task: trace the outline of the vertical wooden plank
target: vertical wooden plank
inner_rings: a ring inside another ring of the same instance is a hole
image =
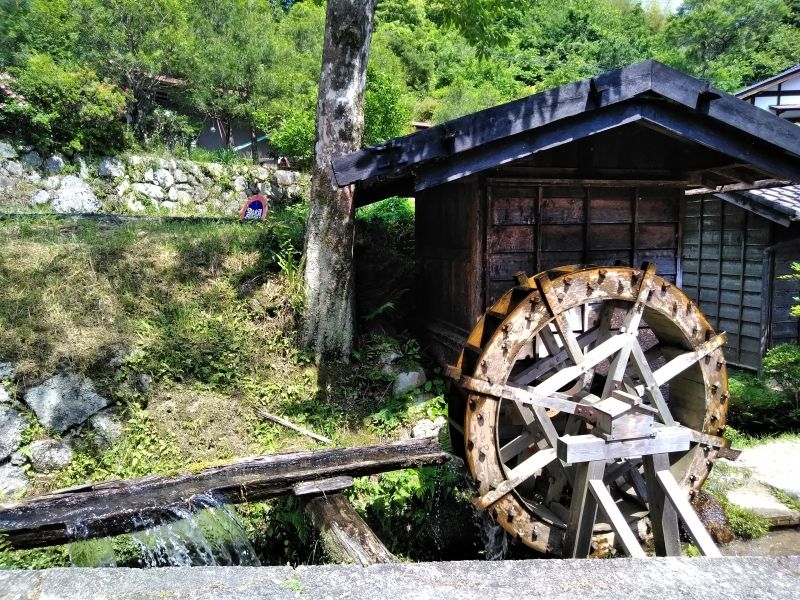
[[[597,511],[597,502],[594,496],[590,492],[589,481],[595,479],[602,480],[606,461],[591,461],[577,464],[574,484],[563,554],[564,558],[586,558],[591,548],[591,539]]]
[[[763,256],[761,307],[761,344],[760,351],[762,360],[759,360],[758,370],[760,374],[763,369],[763,357],[771,344],[772,316],[773,292],[774,268],[774,253],[770,249],[766,249]],[[772,237],[775,225],[771,223],[770,228],[770,237]]]
[[[638,267],[637,255],[638,249],[638,232],[639,204],[641,200],[638,186],[633,189],[632,208],[631,231],[630,267]]]
[[[718,258],[716,288],[717,293],[716,298],[716,321],[715,328],[718,332],[720,328],[721,314],[722,279],[723,271],[723,254],[724,246],[723,242],[725,235],[725,216],[727,203],[719,200],[720,208],[719,232],[718,251]]]
[[[677,514],[672,504],[668,502],[664,491],[658,481],[657,476],[658,471],[665,470],[669,473],[669,457],[665,454],[643,456],[643,462],[649,497],[650,517],[653,531],[655,548],[657,556],[680,556],[681,553]]]
[[[676,284],[678,288],[682,288],[683,283],[682,280],[682,254],[683,232],[683,226],[686,213],[686,194],[680,193],[678,204],[677,244],[676,247]]]
[[[542,271],[542,261],[541,257],[542,247],[542,208],[543,202],[544,186],[540,185],[538,187],[538,194],[536,202],[535,233],[535,237],[534,241],[535,247],[535,270],[537,274]]]
[[[480,225],[477,233],[481,241],[481,247],[477,249],[480,253],[476,262],[480,265],[481,271],[480,277],[482,281],[481,289],[483,290],[481,313],[485,312],[488,308],[490,293],[489,287],[490,283],[490,278],[488,274],[488,268],[489,226],[488,222],[491,214],[491,206],[492,198],[491,189],[483,179],[481,196],[477,200],[482,212],[480,219]]]
[[[584,187],[583,210],[584,214],[583,229],[583,243],[582,264],[588,264],[588,252],[590,247],[591,233],[590,235],[591,217],[590,187]]]
[[[743,317],[744,309],[743,307],[746,269],[746,249],[748,237],[748,232],[750,212],[745,210],[744,213],[744,224],[740,252],[739,302],[738,311],[737,336],[737,346],[736,351],[737,363],[741,364],[742,352],[742,340]]]
[[[703,250],[704,244],[703,240],[704,234],[704,229],[705,207],[706,197],[704,194],[700,199],[699,212],[698,235],[698,245],[697,268],[696,291],[695,300],[700,304],[701,274],[702,270]]]

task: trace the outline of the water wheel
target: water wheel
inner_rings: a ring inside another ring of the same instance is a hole
[[[477,507],[488,511],[510,535],[539,551],[560,556],[570,534],[570,511],[577,466],[558,457],[557,446],[572,437],[599,432],[599,403],[611,397],[625,399],[643,415],[651,414],[650,427],[658,431],[681,429],[689,437],[684,450],[661,454],[685,497],[702,486],[717,456],[728,446],[721,437],[726,419],[728,394],[726,368],[722,350],[725,334],[716,334],[697,306],[677,287],[656,275],[654,265],[645,265],[640,269],[625,267],[568,266],[531,276],[518,275],[516,284],[486,311],[466,340],[456,366],[448,369],[453,382],[449,403],[453,448],[461,450],[478,488]],[[627,517],[646,514],[648,488],[642,475],[642,457],[633,449],[630,455],[607,458],[598,476]],[[607,442],[614,442],[615,434],[609,429],[602,434]],[[617,446],[633,443],[619,437]]]

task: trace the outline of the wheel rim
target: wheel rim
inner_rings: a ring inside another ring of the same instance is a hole
[[[693,430],[696,440],[688,452],[672,456],[673,472],[686,491],[701,487],[715,459],[727,412],[727,376],[720,340],[698,308],[675,286],[655,275],[653,266],[636,269],[625,267],[585,267],[568,266],[531,277],[518,277],[519,284],[502,296],[486,313],[469,336],[457,364],[459,372],[486,384],[509,386],[581,403],[592,392],[603,398],[619,387],[635,392],[660,411],[657,420],[670,424],[672,419]],[[563,512],[569,497],[570,466],[553,459],[555,440],[560,434],[586,431],[583,420],[550,409],[549,413],[519,402],[470,389],[451,402],[451,417],[463,422],[465,457],[483,504],[506,531],[538,551],[559,554],[564,533]],[[594,310],[598,323],[581,334],[575,333],[569,321],[577,309],[587,313]],[[533,341],[536,335],[550,356],[543,357],[534,351]],[[622,347],[620,324],[635,332]],[[687,369],[674,373],[679,360],[690,363]],[[641,346],[648,335],[654,347]],[[631,468],[621,462],[616,470]]]

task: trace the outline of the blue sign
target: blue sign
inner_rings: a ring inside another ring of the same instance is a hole
[[[251,196],[241,210],[241,218],[244,220],[264,220],[266,217],[268,203],[266,198],[261,195]]]

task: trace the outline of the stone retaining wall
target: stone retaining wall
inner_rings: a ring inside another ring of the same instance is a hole
[[[296,171],[245,164],[200,163],[187,160],[130,154],[117,157],[85,157],[77,155],[70,159],[60,155],[44,156],[31,146],[16,146],[7,142],[0,142],[0,211],[74,213],[101,212],[131,214],[143,213],[192,215],[203,214],[234,214],[240,211],[248,196],[259,193],[265,195],[273,206],[288,203],[307,195],[309,184],[308,177]]]

